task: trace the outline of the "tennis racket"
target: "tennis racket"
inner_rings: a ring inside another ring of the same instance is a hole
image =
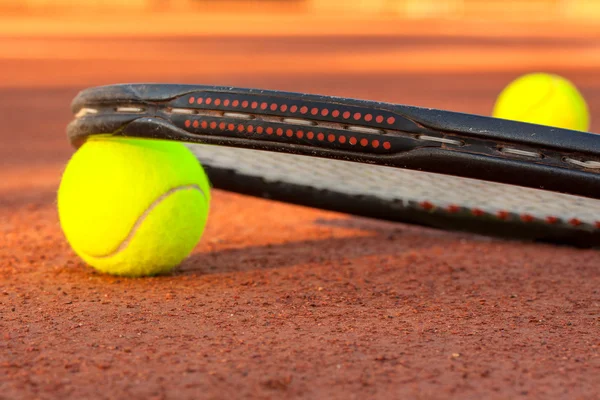
[[[74,120],[68,125],[68,136],[74,147],[80,147],[90,135],[109,135],[186,142],[205,168],[214,187],[223,190],[362,216],[510,238],[538,240],[584,246],[600,245],[600,135],[447,111],[336,97],[230,87],[162,84],[126,84],[92,88],[82,91],[73,101]]]

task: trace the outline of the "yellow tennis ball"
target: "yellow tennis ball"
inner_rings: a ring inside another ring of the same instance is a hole
[[[587,105],[582,95],[572,83],[566,79],[557,75],[544,73],[533,73],[519,77],[508,85],[500,94],[494,107],[493,113],[494,117],[580,131],[587,131],[589,127],[589,114]]]
[[[86,262],[100,271],[116,275],[133,276],[153,275],[168,272],[186,258],[198,242],[206,224],[210,200],[210,185],[203,169],[193,154],[182,143],[149,140],[107,137],[91,138],[73,155],[64,172],[58,193],[58,209],[60,222],[66,237],[74,251]]]

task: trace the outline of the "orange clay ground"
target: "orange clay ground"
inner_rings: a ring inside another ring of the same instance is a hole
[[[285,35],[206,34],[158,37],[75,37],[72,32],[48,37],[39,33],[0,36],[0,360],[0,399],[41,398],[180,399],[203,398],[467,398],[598,398],[600,369],[600,251],[505,241],[357,218],[215,191],[207,232],[191,257],[173,275],[142,279],[125,279],[97,274],[78,259],[66,243],[58,224],[55,197],[61,171],[73,151],[66,141],[65,126],[70,118],[69,102],[80,89],[99,84],[139,81],[223,84],[347,96],[489,114],[496,94],[515,75],[537,69],[561,73],[577,83],[589,101],[593,119],[600,114],[599,36],[594,32],[554,38],[554,30],[514,30],[512,35],[442,33],[436,35],[414,23],[373,36],[324,33]]]

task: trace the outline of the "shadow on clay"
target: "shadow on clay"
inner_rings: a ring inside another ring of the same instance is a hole
[[[319,225],[332,226],[364,231],[364,235],[350,237],[300,241],[232,249],[218,250],[194,254],[183,263],[176,273],[180,275],[197,275],[226,273],[299,266],[312,264],[319,265],[329,265],[333,268],[338,268],[352,263],[356,259],[373,256],[383,258],[392,256],[396,257],[404,253],[420,249],[444,246],[445,242],[456,242],[457,238],[488,241],[493,239],[468,234],[447,232],[401,224],[382,222],[360,218],[338,219],[318,219],[314,222]]]

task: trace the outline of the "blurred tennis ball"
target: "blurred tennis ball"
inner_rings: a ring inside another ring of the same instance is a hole
[[[508,85],[500,94],[494,107],[493,113],[494,117],[580,131],[587,131],[589,127],[589,114],[587,105],[582,95],[570,81],[558,75],[543,73],[533,73],[519,77]]]
[[[86,262],[101,272],[127,276],[145,276],[168,272],[186,258],[200,239],[206,223],[210,200],[210,186],[204,171],[194,155],[182,143],[109,137],[89,139],[73,156],[65,169],[58,193],[58,210],[61,225],[68,241],[76,253]]]

